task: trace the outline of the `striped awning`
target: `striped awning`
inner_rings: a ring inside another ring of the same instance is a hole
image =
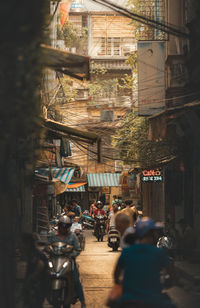
[[[68,188],[64,191],[67,192],[85,192],[85,186],[84,185],[76,188]]]
[[[53,179],[56,179],[66,184],[68,184],[70,181],[74,173],[75,168],[51,168],[52,172],[52,175]],[[43,176],[49,176],[49,172],[50,172],[49,168],[40,168],[36,170],[35,169],[35,173]]]
[[[117,187],[121,186],[119,182],[120,178],[120,174],[118,173],[95,173],[93,174],[87,174],[88,182],[88,186],[91,187]]]

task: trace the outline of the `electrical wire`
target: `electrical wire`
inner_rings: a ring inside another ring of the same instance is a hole
[[[169,34],[180,37],[188,38],[189,36],[186,32],[182,31],[178,27],[172,26],[166,23],[161,22],[157,20],[152,19],[146,16],[143,16],[135,13],[127,9],[107,0],[92,0],[92,1],[108,7],[112,9],[120,14],[130,18],[136,21],[161,31],[166,33]]]

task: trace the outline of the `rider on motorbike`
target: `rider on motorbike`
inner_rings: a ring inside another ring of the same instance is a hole
[[[116,285],[122,284],[122,288],[123,290],[121,298],[119,300],[119,307],[127,308],[130,307],[138,307],[139,303],[143,307],[151,307],[156,308],[161,307],[166,308],[175,307],[170,300],[165,298],[161,292],[162,288],[160,280],[160,271],[165,269],[166,271],[169,267],[170,263],[169,259],[164,250],[155,247],[155,242],[157,238],[156,230],[160,229],[162,226],[151,219],[146,216],[136,223],[136,230],[137,240],[133,246],[123,249],[121,256],[119,258],[114,275]],[[122,281],[119,279],[122,277]]]
[[[79,217],[77,216],[75,216],[74,221],[72,224],[71,228],[71,232],[76,232],[74,231],[79,230],[81,233],[82,229],[82,226],[79,222]]]
[[[71,219],[67,216],[63,216],[59,218],[58,227],[58,232],[57,234],[53,233],[49,236],[49,243],[59,242],[63,242],[74,247],[74,249],[71,255],[71,257],[75,259],[80,253],[80,246],[77,238],[75,234],[70,231],[70,229],[72,224]],[[79,275],[77,267],[76,262],[74,262],[75,265],[74,270],[75,288],[76,290],[81,303],[81,308],[85,308],[85,300],[83,291],[81,283],[79,277]]]
[[[97,216],[101,216],[100,215],[105,217],[105,219],[107,218],[106,214],[103,208],[103,203],[100,201],[98,201],[96,205],[96,208],[93,212],[93,216],[94,220]],[[95,219],[94,226],[94,234],[96,233],[96,229],[97,223],[96,225],[96,221]]]
[[[106,214],[103,208],[103,203],[100,201],[98,201],[96,205],[96,209],[94,209],[93,214],[94,219],[97,215],[98,216],[101,215],[106,217]]]

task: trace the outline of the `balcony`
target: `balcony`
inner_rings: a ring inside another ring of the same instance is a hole
[[[91,59],[91,63],[90,66],[92,70],[98,69],[100,65],[101,67],[105,68],[108,71],[128,71],[130,74],[131,70],[131,66],[126,63],[127,57],[123,57],[115,58],[116,59],[106,57],[96,58],[96,57]]]
[[[92,107],[93,106],[96,108],[106,107],[111,108],[123,108],[131,109],[132,105],[131,97],[129,96],[116,96],[118,95],[111,97],[93,97],[92,100],[89,105],[90,106]]]

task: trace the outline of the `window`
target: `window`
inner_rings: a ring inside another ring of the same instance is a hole
[[[84,16],[83,14],[82,19],[82,27],[83,27],[87,28],[88,24],[87,23],[87,16]]]
[[[108,122],[113,121],[114,117],[114,113],[113,110],[101,110],[101,122]]]
[[[116,55],[120,55],[120,37],[113,37],[115,38],[107,37],[109,38],[102,37],[101,40],[100,46],[100,50],[99,54],[104,55],[109,55],[111,56]]]
[[[103,37],[97,38],[98,37],[94,38],[93,39],[92,51],[94,56],[125,56],[131,52],[136,50],[136,42],[134,38],[130,38],[110,37]]]

